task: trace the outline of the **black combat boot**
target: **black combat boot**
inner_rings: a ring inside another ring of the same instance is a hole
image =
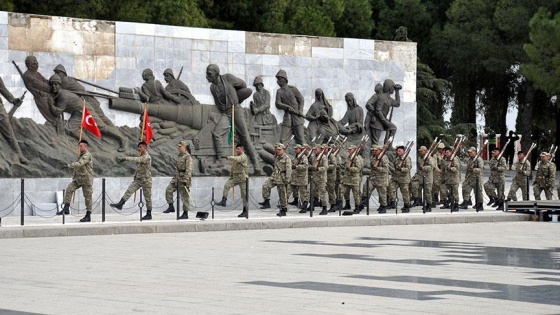
[[[226,205],[227,199],[226,197],[222,197],[222,200],[219,202],[214,205],[225,207]]]
[[[386,213],[386,208],[387,210],[386,206],[380,206],[377,210],[377,211],[379,214],[383,214]]]
[[[162,212],[165,213],[174,213],[175,211],[173,203],[169,203],[169,204],[168,208],[164,211]]]
[[[110,206],[119,210],[122,210],[123,204],[124,206],[125,201],[124,199],[120,199],[120,201],[118,203],[114,204],[110,204]]]
[[[412,207],[408,204],[405,204],[401,209],[402,213],[409,213],[410,211],[410,207]]]
[[[500,199],[498,198],[494,198],[495,201],[494,202],[491,206],[492,207],[496,207],[500,205]]]
[[[468,202],[465,200],[459,205],[460,209],[468,209]]]
[[[90,218],[91,211],[87,211],[85,216],[81,219],[80,218],[80,222],[90,222],[91,220],[91,216]]]
[[[459,210],[459,204],[457,202],[453,202],[453,204],[452,202],[450,206],[451,208],[451,212],[458,212]]]
[[[360,203],[360,204],[356,206],[356,207],[353,211],[354,214],[358,214],[364,209],[366,205],[364,203]]]
[[[306,201],[305,200],[302,204],[301,208],[300,209],[307,211],[308,206],[308,202]]]
[[[342,206],[343,202],[342,199],[338,199],[337,198],[336,203],[337,210],[342,209],[343,205]]]
[[[433,207],[437,206],[435,205],[440,205],[441,203],[439,199],[439,195],[438,193],[434,193],[433,195],[433,199],[432,204],[433,202]]]
[[[243,207],[243,209],[242,213],[237,216],[239,217],[243,217],[248,218],[248,212],[247,207]]]
[[[475,210],[478,211],[482,211],[484,210],[483,205],[483,204],[481,201],[479,204],[478,202],[475,206]]]
[[[411,207],[422,206],[422,199],[420,198],[413,198],[414,200],[412,205],[411,206]]]
[[[287,210],[287,208],[282,208],[277,214],[277,216],[281,217],[286,216]]]
[[[422,210],[425,212],[431,212],[432,210],[432,209],[430,204],[425,204],[427,205],[423,206]]]
[[[451,207],[451,203],[447,200],[442,200],[442,207],[441,205],[440,209],[449,209]]]
[[[270,199],[265,199],[263,203],[261,203],[261,205],[260,209],[267,209],[271,208],[270,201]]]
[[[494,210],[504,210],[504,202],[502,201],[500,203],[499,201],[498,207]]]
[[[327,212],[327,208],[328,207],[324,206],[323,205],[322,210],[319,214],[320,215],[327,215],[328,211]]]
[[[351,208],[350,201],[346,201],[346,202],[343,208],[341,209],[346,210],[352,209]]]
[[[147,220],[152,220],[151,210],[147,210],[146,213],[147,214],[142,217],[142,221]]]
[[[314,198],[313,205],[314,207],[318,207],[321,206],[321,205],[318,198]]]
[[[327,211],[330,212],[334,212],[338,209],[336,203],[335,204],[331,204],[331,206],[329,210]]]
[[[487,202],[487,206],[489,206],[495,202],[496,201],[495,198],[491,197],[488,203]]]
[[[467,201],[466,199],[467,206],[472,206],[473,205],[471,200],[470,197]]]
[[[58,215],[64,215],[62,214],[68,215],[70,214],[69,207],[71,206],[67,203],[65,203],[64,205],[63,203],[63,208],[55,214]]]
[[[294,197],[294,200],[293,201],[288,203],[290,205],[297,206],[299,201],[298,197]]]
[[[179,217],[179,220],[188,219],[188,211],[183,211],[182,215]]]
[[[395,208],[395,201],[389,201],[386,207],[387,208],[391,209],[394,208]]]

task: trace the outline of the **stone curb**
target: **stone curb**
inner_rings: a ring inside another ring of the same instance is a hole
[[[132,223],[113,222],[82,224],[75,224],[57,225],[0,227],[0,239],[69,236],[109,235],[120,234],[176,233],[195,232],[275,229],[301,228],[367,226],[392,225],[445,224],[492,222],[531,221],[531,214],[505,213],[481,213],[447,214],[420,214],[396,215],[392,214],[382,215],[338,216],[305,218],[299,217],[290,217],[270,219],[222,219],[199,221],[136,222]]]

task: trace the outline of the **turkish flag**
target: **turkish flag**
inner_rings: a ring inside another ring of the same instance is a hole
[[[145,141],[148,145],[153,137],[153,132],[149,117],[147,113],[148,112],[145,112],[144,119],[144,128],[143,128],[145,131]]]
[[[83,118],[81,124],[82,124],[82,128],[88,130],[92,133],[99,138],[101,138],[101,133],[93,117],[86,107],[84,105],[84,109]]]

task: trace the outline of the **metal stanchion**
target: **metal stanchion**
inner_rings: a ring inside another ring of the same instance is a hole
[[[214,197],[214,187],[212,187],[211,209],[212,219],[214,219],[215,202]]]
[[[478,176],[476,177],[475,186],[475,211],[478,212],[479,212],[478,203],[479,205],[479,190],[480,180]]]
[[[426,199],[426,182],[425,175],[422,175],[422,198],[423,196],[422,205],[422,211],[424,215],[426,212],[426,204],[427,206]]]
[[[24,226],[24,181],[25,181],[22,177],[21,182],[21,207],[20,218],[20,222],[21,226]]]
[[[310,217],[313,217],[314,205],[314,201],[315,199],[313,191],[313,176],[310,176],[310,206],[309,204],[310,210]]]
[[[248,201],[249,197],[249,179],[247,176],[246,181],[246,194],[247,204],[246,219],[249,219],[249,205]],[[287,194],[287,189],[286,192]]]
[[[140,196],[138,205],[140,209],[139,213],[140,215],[140,220],[142,223],[143,211],[143,190],[141,187],[140,192]]]
[[[106,207],[106,180],[104,177],[102,180],[102,202],[101,206],[102,216],[102,222],[105,222],[105,218],[106,210],[105,205]]]
[[[176,220],[179,220],[180,204],[180,192],[179,188],[180,186],[178,178],[177,177],[176,184],[176,197],[177,195],[176,204]]]
[[[340,182],[337,186],[337,194],[338,198],[336,200],[336,204],[338,209],[339,215],[340,217],[342,214],[342,208],[343,208],[342,204],[342,200],[343,200],[340,195]],[[339,204],[339,200],[341,200],[340,202]],[[355,203],[356,205],[356,201],[355,199]],[[357,209],[357,206],[356,207]]]
[[[529,184],[530,179],[528,178],[531,176],[527,176],[526,179],[526,193],[524,197],[525,198],[527,198],[524,200],[529,200],[529,192],[530,182]]]
[[[62,211],[62,223],[64,226],[65,222],[65,211],[63,210],[64,208],[60,211]],[[64,190],[63,188],[63,196],[65,196],[66,192],[65,188]],[[57,205],[57,210],[58,208],[58,203]]]
[[[369,215],[370,213],[370,202],[369,204],[370,195],[369,182],[370,182],[369,178],[370,177],[366,178],[366,214]]]

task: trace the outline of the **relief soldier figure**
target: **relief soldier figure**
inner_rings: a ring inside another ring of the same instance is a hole
[[[294,135],[296,144],[304,144],[304,117],[303,113],[304,103],[304,98],[300,92],[295,86],[289,85],[286,71],[280,70],[276,75],[277,83],[280,87],[276,95],[276,100],[275,104],[277,108],[284,111],[284,117],[281,125],[282,129],[280,139],[280,143],[286,143],[292,134]]]
[[[23,154],[19,145],[19,143],[15,136],[10,120],[11,116],[6,111],[1,99],[0,100],[0,132],[6,139],[12,148],[18,156],[19,162],[26,165],[29,161]],[[3,81],[0,77],[0,93],[9,102],[13,104],[14,108],[10,113],[11,114],[22,104],[22,100],[19,98],[15,98],[8,90],[5,86]]]
[[[145,81],[140,89],[136,88],[135,89],[139,96],[142,102],[151,103],[174,103],[179,104],[181,101],[179,97],[173,95],[164,88],[160,81],[155,79],[152,69],[144,69],[142,73],[142,77],[144,81]]]
[[[347,104],[347,110],[344,116],[339,122],[340,133],[347,136],[350,135],[361,135],[363,130],[364,117],[363,108],[358,105],[352,93],[347,93],[345,96],[345,100]]]
[[[403,87],[395,83],[391,79],[386,79],[383,84],[383,92],[372,96],[367,102],[366,107],[368,111],[372,112],[370,127],[370,132],[372,144],[378,144],[382,130],[387,132],[387,138],[395,135],[397,128],[387,117],[392,107],[400,107],[400,98],[399,91]],[[391,95],[395,92],[395,99],[391,99]]]
[[[271,97],[269,91],[264,88],[263,80],[260,76],[256,76],[254,80],[253,85],[257,91],[253,93],[253,101],[250,102],[250,108],[253,115],[250,122],[251,126],[259,125],[263,126],[272,124],[275,125],[277,124],[276,119],[270,112],[270,105]]]
[[[171,94],[179,98],[180,104],[189,105],[194,105],[199,103],[193,95],[192,95],[190,90],[186,84],[174,76],[172,69],[168,68],[163,71],[164,80],[167,84],[165,90]]]
[[[318,139],[315,142],[321,143],[324,139],[328,139],[330,137],[336,137],[339,133],[338,124],[333,118],[333,108],[332,106],[325,97],[322,89],[315,89],[315,97],[316,101],[311,105],[305,117],[309,122],[308,129],[310,138],[314,138],[319,135],[323,135],[323,139]]]

